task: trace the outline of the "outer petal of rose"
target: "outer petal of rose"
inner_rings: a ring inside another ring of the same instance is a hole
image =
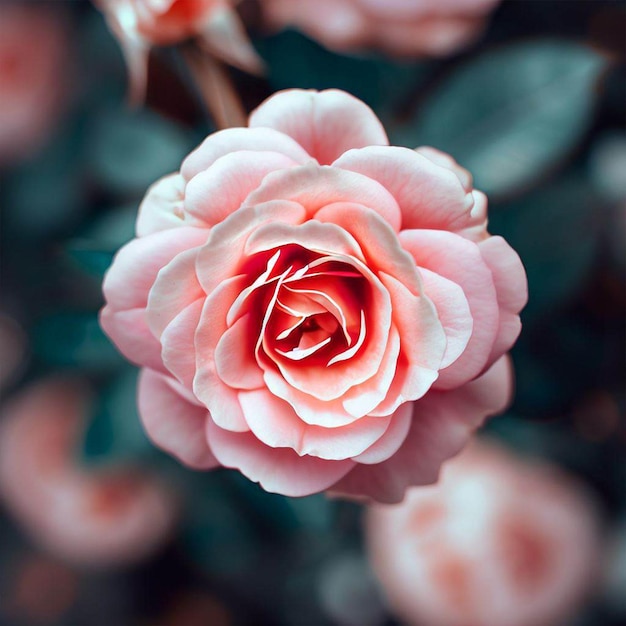
[[[487,230],[488,221],[487,216],[487,207],[488,203],[486,195],[482,192],[477,190],[473,190],[472,194],[474,198],[474,204],[470,216],[470,220],[464,228],[454,231],[458,234],[468,239],[477,243],[491,236]]]
[[[376,211],[355,203],[341,202],[327,205],[315,214],[315,219],[337,225],[352,235],[359,244],[365,255],[367,265],[375,271],[382,271],[397,277],[416,295],[422,292],[421,280],[412,256],[403,249],[396,234],[389,225]]]
[[[483,260],[477,245],[455,234],[443,231],[427,230],[410,230],[400,232],[401,243],[414,257],[418,266],[428,269],[458,284],[463,290],[469,304],[473,319],[473,334],[463,354],[449,367],[440,371],[440,376],[433,387],[443,389],[454,388],[474,378],[485,368],[498,331],[499,315],[496,293],[491,272]]]
[[[407,148],[370,146],[359,150],[351,150],[334,162],[332,166],[347,170],[357,172],[379,182],[392,194],[401,208],[403,229],[422,228],[453,230],[465,226],[469,220],[474,201],[472,194],[467,192],[454,172]]]
[[[435,305],[438,317],[443,326],[447,341],[444,355],[440,368],[445,368],[455,361],[464,351],[471,337],[473,328],[473,321],[469,305],[462,289],[459,285],[425,268],[421,268],[420,273],[423,280],[425,293]]]
[[[428,159],[437,165],[451,170],[458,178],[466,192],[471,192],[473,187],[473,178],[470,172],[458,164],[452,156],[438,149],[428,146],[422,146],[415,149],[415,151]]]
[[[199,284],[196,274],[196,260],[198,252],[197,248],[185,251],[176,256],[170,263],[160,270],[149,294],[146,315],[148,325],[155,337],[160,338],[162,332],[175,317],[185,308],[200,298],[206,295]]]
[[[263,73],[263,62],[253,47],[235,10],[228,6],[220,6],[211,11],[207,23],[201,27],[202,43],[214,55],[232,65],[250,73],[259,75]]]
[[[133,240],[122,248],[116,255],[104,279],[103,290],[107,303],[117,310],[145,307],[148,299],[148,295],[160,269],[164,267],[180,252],[203,244],[207,238],[207,230],[187,227],[167,230]]]
[[[400,406],[394,413],[387,430],[381,438],[363,453],[353,458],[356,462],[368,465],[381,463],[394,455],[405,441],[411,426],[413,410],[413,403],[407,402]]]
[[[219,466],[207,443],[205,431],[208,414],[206,409],[189,404],[177,390],[178,383],[169,377],[148,369],[143,369],[140,374],[138,385],[138,403],[141,420],[148,435],[154,444],[181,460],[185,464],[196,469],[208,469]]]
[[[196,272],[200,283],[207,294],[211,294],[224,281],[232,277],[236,271],[244,254],[246,241],[252,232],[265,224],[280,222],[288,224],[299,224],[305,221],[306,213],[302,206],[294,202],[279,200],[273,200],[257,206],[242,208],[232,214],[224,221],[213,228],[206,243],[199,252],[196,264]],[[242,288],[249,286],[245,284]]]
[[[278,152],[246,151],[233,152],[219,158],[207,169],[194,176],[189,182],[186,190],[185,209],[191,214],[210,226],[220,223],[240,206],[249,193],[258,187],[265,176],[271,171],[294,167],[297,163],[290,158]]]
[[[216,371],[215,350],[219,341],[228,328],[226,321],[228,311],[232,303],[247,285],[247,276],[239,275],[225,280],[206,298],[197,327],[194,340],[195,349],[196,361],[196,372],[193,382],[194,394],[210,411],[215,422],[222,428],[232,431],[241,432],[249,430],[240,405],[236,390],[225,384]]]
[[[210,167],[217,159],[232,152],[245,151],[277,152],[283,154],[298,163],[305,163],[312,159],[301,146],[289,136],[270,128],[230,128],[219,131],[208,136],[184,161],[181,168],[181,174],[187,182],[194,176]]]
[[[259,483],[267,491],[293,497],[305,496],[322,491],[345,475],[355,464],[352,460],[328,461],[314,457],[306,456],[300,457],[293,450],[286,448],[272,448],[262,443],[251,433],[236,433],[225,430],[216,425],[212,420],[207,420],[207,435],[210,446],[219,462],[225,467],[236,468],[251,480]]]
[[[427,397],[416,403],[410,431],[397,453],[388,460],[376,465],[359,465],[330,489],[332,493],[386,503],[396,503],[401,501],[408,486],[431,484],[437,480],[442,463],[459,452],[467,442],[471,434],[487,416],[501,412],[509,402],[512,388],[512,375],[509,357],[502,357],[481,377],[456,390],[445,392],[430,392]]]
[[[492,272],[500,310],[500,324],[497,336],[489,360],[494,360],[498,358],[511,347],[517,338],[521,329],[519,313],[526,303],[528,298],[528,289],[525,271],[519,256],[502,237],[494,236],[479,243],[479,248],[484,259]]]
[[[261,442],[273,448],[289,448],[296,451],[299,456],[308,455],[328,460],[341,460],[356,456],[366,450],[383,436],[391,421],[391,416],[373,418],[365,417],[345,426],[330,428],[308,425],[301,420],[288,403],[278,398],[266,389],[239,392],[239,397],[247,421],[251,430]]]
[[[388,140],[383,127],[373,111],[364,103],[343,91],[335,90],[327,90],[321,92],[291,89],[279,92],[268,99],[251,114],[249,123],[250,127],[268,127],[276,129],[292,137],[312,156],[321,164],[330,164],[348,149],[374,145],[388,145]]]
[[[401,217],[400,210],[393,196],[379,183],[360,174],[333,167],[321,167],[313,162],[300,167],[275,172],[268,175],[258,189],[252,192],[244,202],[244,206],[250,206],[276,199],[283,199],[297,202],[306,208],[308,218],[313,219],[321,208],[332,203],[345,202],[360,204],[369,208],[378,213],[394,230],[399,231]]]
[[[100,312],[100,324],[104,331],[112,340],[123,355],[131,362],[140,365],[163,371],[164,367],[161,356],[161,346],[158,340],[153,336],[146,323],[146,312],[144,308],[140,308],[121,311],[116,311],[109,306],[105,306]]]
[[[162,359],[166,368],[186,387],[191,388],[196,371],[196,356],[194,348],[194,339],[196,330],[199,324],[204,301],[203,299],[198,299],[180,312],[163,331],[160,338],[162,347]]]
[[[185,181],[179,173],[174,173],[160,179],[149,188],[140,206],[136,226],[136,233],[139,238],[153,233],[172,228],[190,225],[184,221],[183,202],[185,191]]]

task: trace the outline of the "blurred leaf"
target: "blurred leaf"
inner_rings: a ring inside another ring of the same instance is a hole
[[[35,354],[49,365],[60,367],[74,367],[91,372],[107,372],[115,369],[125,362],[113,345],[105,335],[100,327],[96,313],[58,313],[44,318],[37,324],[33,331],[33,350]]]
[[[405,128],[398,140],[408,146],[431,145],[450,153],[474,175],[477,187],[494,197],[515,192],[531,184],[544,175],[547,169],[553,167],[574,148],[587,128],[596,97],[595,86],[600,74],[608,65],[607,59],[592,49],[572,42],[545,40],[519,43],[490,51],[456,70],[429,98],[420,112],[415,126]]]
[[[137,460],[153,451],[154,447],[145,434],[138,415],[136,395],[138,370],[134,368],[127,370],[102,392],[84,439],[82,454],[83,460],[89,463],[104,463]]]
[[[340,88],[363,100],[377,110],[381,107],[391,105],[409,93],[426,73],[425,64],[394,62],[378,56],[346,56],[333,53],[301,34],[293,31],[285,31],[269,38],[256,41],[256,47],[265,60],[269,68],[269,82],[275,90],[293,88],[316,89]]]
[[[124,194],[143,193],[148,186],[164,175],[178,170],[183,159],[194,145],[189,135],[180,127],[157,115],[144,110],[134,113],[110,110],[101,114],[96,120],[90,130],[90,136],[86,144],[89,148],[88,158],[96,178],[108,190]]]
[[[562,304],[582,288],[592,266],[597,249],[605,213],[597,210],[599,201],[584,178],[575,174],[524,197],[513,203],[491,207],[489,227],[492,233],[503,235],[520,256],[527,271],[529,286],[529,302],[523,313],[523,320],[530,320]]]

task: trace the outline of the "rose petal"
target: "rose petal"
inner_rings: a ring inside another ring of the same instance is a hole
[[[388,140],[382,125],[374,113],[366,104],[346,93],[338,90],[327,90],[320,92],[291,89],[274,94],[251,114],[249,123],[250,127],[268,127],[276,129],[292,137],[312,156],[322,165],[331,163],[348,149],[374,145],[388,145]]]
[[[138,403],[141,419],[148,435],[154,444],[176,457],[186,465],[195,469],[208,469],[219,466],[207,443],[205,431],[208,412],[204,408],[188,403],[178,391],[179,384],[169,377],[158,373],[150,369],[143,369],[140,374],[138,385]]]
[[[262,443],[251,433],[234,433],[220,428],[211,420],[207,421],[207,435],[211,448],[215,451],[217,460],[226,467],[236,468],[251,480],[259,483],[266,491],[292,497],[306,496],[323,490],[341,478],[355,465],[352,460],[329,461],[309,456],[299,456],[293,450],[286,448],[271,448]]]
[[[183,201],[185,190],[185,181],[179,173],[174,173],[160,179],[149,188],[140,206],[136,226],[136,233],[138,237],[143,237],[160,231],[190,225],[184,221]]]
[[[298,163],[305,163],[311,159],[305,150],[295,141],[285,134],[270,128],[229,128],[209,135],[184,161],[181,168],[181,173],[185,180],[189,181],[197,174],[207,169],[219,158],[230,153],[241,151],[277,152],[283,154]]]

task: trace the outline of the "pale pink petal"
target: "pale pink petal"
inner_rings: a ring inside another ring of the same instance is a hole
[[[136,233],[139,238],[160,231],[190,225],[184,220],[183,201],[185,190],[185,181],[179,173],[174,173],[160,179],[149,188],[140,206],[136,226]]]
[[[339,202],[345,202],[359,204],[369,208],[376,212],[395,230],[399,230],[401,216],[399,207],[393,197],[381,184],[363,175],[332,167],[321,167],[313,162],[303,166],[272,173],[268,175],[258,189],[252,192],[244,202],[244,206],[253,206],[263,202],[279,199],[294,201],[305,207],[309,219],[315,218],[318,211],[327,205]]]
[[[419,228],[453,230],[465,226],[469,220],[474,201],[472,194],[467,192],[454,172],[409,149],[400,147],[382,147],[372,146],[358,150],[352,150],[334,162],[332,166],[362,174],[378,182],[393,195],[401,209],[402,229]]]
[[[521,261],[517,254],[502,237],[495,236],[478,243],[483,258],[491,270],[493,277],[500,309],[500,323],[497,335],[489,359],[491,363],[511,348],[521,331],[521,324],[519,313],[526,303],[528,298],[528,287],[525,271]]]
[[[296,452],[288,448],[271,448],[262,443],[251,433],[236,433],[225,430],[217,425],[210,419],[207,423],[207,434],[210,445],[214,451],[219,462],[226,467],[236,468],[251,480],[259,483],[266,491],[292,497],[306,496],[324,490],[345,475],[355,465],[352,460],[329,461],[309,456],[298,456]]]
[[[375,465],[358,465],[330,489],[335,494],[387,503],[401,502],[407,486],[430,484],[437,481],[442,463],[459,452],[467,442],[473,432],[486,417],[503,411],[510,399],[512,388],[512,372],[510,362],[507,357],[502,357],[481,377],[453,391],[443,392],[432,391],[423,399],[415,403],[411,428],[402,446],[390,459]]]
[[[191,388],[196,371],[196,355],[193,348],[195,333],[200,321],[201,314],[204,303],[204,299],[199,299],[185,307],[166,327],[161,334],[162,356],[163,362],[167,369],[186,387]]]
[[[207,240],[207,231],[202,229],[187,227],[162,231],[133,240],[122,248],[116,255],[104,279],[103,290],[107,303],[116,310],[132,309],[146,306],[149,292],[160,270],[164,267],[180,252],[202,245]]]
[[[185,209],[191,214],[210,226],[220,223],[241,206],[244,199],[259,186],[264,177],[270,172],[295,166],[296,162],[287,156],[278,152],[262,151],[241,151],[230,153],[219,158],[208,168],[192,178],[187,185],[185,200]]]
[[[305,221],[305,211],[303,207],[294,202],[282,200],[274,200],[252,207],[243,208],[230,215],[225,221],[217,225],[212,229],[206,244],[199,252],[196,265],[197,276],[205,292],[210,295],[224,280],[232,277],[237,270],[244,256],[245,244],[250,234],[263,225],[279,222],[290,224],[298,224]]]
[[[361,205],[349,202],[341,202],[328,205],[316,213],[315,220],[336,224],[352,235],[359,244],[364,253],[367,265],[376,272],[382,271],[395,276],[405,284],[413,293],[418,294],[422,293],[422,287],[419,274],[412,256],[405,251],[400,244],[397,235],[389,224],[375,211]]]
[[[247,286],[247,277],[241,275],[225,279],[205,301],[198,324],[193,344],[187,344],[195,346],[196,372],[193,382],[194,395],[210,410],[214,421],[221,427],[233,431],[241,432],[249,430],[235,390],[223,382],[216,371],[215,352],[218,343],[228,328],[226,321],[229,308],[242,290]]]
[[[122,311],[116,311],[109,306],[105,306],[100,313],[100,325],[115,344],[119,351],[132,363],[163,371],[165,370],[161,356],[161,345],[148,328],[146,318],[146,310],[142,308],[133,309]]]
[[[359,455],[381,438],[389,426],[391,416],[374,418],[364,417],[348,425],[329,428],[309,425],[300,420],[289,404],[278,398],[266,389],[239,392],[239,397],[247,421],[252,432],[265,444],[273,448],[291,448],[301,456],[308,455],[328,460],[342,460]]]
[[[472,336],[463,354],[449,367],[442,370],[434,388],[447,389],[457,387],[475,377],[485,368],[498,331],[499,313],[495,289],[491,272],[483,260],[477,245],[455,234],[436,230],[409,230],[400,233],[400,240],[405,249],[413,255],[418,266],[432,271],[458,284],[463,290],[469,304],[473,320],[473,329]]]
[[[208,469],[219,466],[208,445],[205,432],[208,413],[205,409],[187,402],[178,390],[179,384],[169,377],[158,373],[150,369],[143,369],[140,374],[138,385],[138,403],[141,419],[148,435],[154,444],[176,457],[184,464],[195,469]]]
[[[486,196],[482,191],[473,190],[472,193],[474,200],[474,205],[470,214],[470,220],[466,226],[454,232],[468,239],[477,243],[490,237],[487,228],[488,223],[487,214],[488,201]]]
[[[430,270],[421,267],[420,272],[424,285],[424,292],[435,306],[438,317],[444,329],[447,343],[445,352],[440,367],[445,368],[455,361],[464,351],[471,337],[473,329],[473,321],[469,305],[462,289],[458,284]]]
[[[413,412],[413,407],[412,403],[408,402],[403,404],[394,412],[388,428],[382,437],[365,451],[352,459],[358,463],[368,465],[380,463],[390,458],[398,451],[408,434],[411,425]]]
[[[307,163],[311,158],[301,146],[289,136],[270,128],[229,128],[209,135],[184,161],[181,168],[181,173],[187,182],[199,173],[207,169],[219,158],[230,153],[241,151],[277,152],[283,154],[298,163]]]
[[[217,374],[224,383],[234,389],[244,389],[248,390],[257,389],[263,386],[263,372],[256,362],[255,357],[255,344],[258,337],[252,332],[251,319],[251,314],[245,314],[234,322],[232,326],[226,330],[217,343],[214,357]]]
[[[290,89],[273,95],[254,111],[250,117],[250,127],[268,127],[276,129],[292,137],[312,156],[322,165],[331,163],[347,150],[372,145],[388,145],[388,140],[382,125],[374,113],[366,104],[346,93],[338,90],[328,90],[320,92]]]
[[[415,149],[416,152],[422,155],[440,167],[444,167],[452,171],[457,177],[466,192],[471,192],[473,187],[473,178],[470,172],[458,164],[454,158],[445,152],[429,146],[423,146]]]
[[[153,334],[158,338],[169,323],[186,307],[206,295],[198,282],[195,268],[198,248],[185,251],[176,256],[170,263],[160,270],[152,288],[149,293],[146,315],[147,322]]]

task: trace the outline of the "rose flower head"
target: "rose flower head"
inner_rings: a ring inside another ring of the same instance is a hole
[[[439,484],[409,491],[403,503],[395,506],[375,505],[368,512],[366,531],[371,561],[391,608],[406,625],[425,626],[561,626],[585,603],[597,579],[602,551],[601,526],[597,505],[580,483],[551,464],[526,461],[493,443],[472,443],[458,458],[445,464]]]
[[[385,501],[400,501],[407,486],[435,481],[442,461],[457,453],[486,416],[502,410],[510,399],[512,380],[506,353],[520,332],[519,312],[526,300],[526,277],[518,256],[501,237],[490,236],[486,229],[486,197],[472,188],[471,178],[451,157],[430,148],[415,150],[390,146],[380,122],[368,106],[345,92],[290,90],[273,95],[251,114],[248,127],[223,130],[210,135],[183,163],[180,171],[156,182],[141,203],[136,238],[119,251],[105,278],[101,325],[125,356],[143,368],[139,385],[139,409],[145,428],[155,443],[195,468],[234,467],[269,491],[297,497],[329,489],[336,493]]]
[[[121,465],[89,470],[80,466],[76,459],[76,449],[87,425],[91,403],[89,391],[82,382],[72,379],[48,378],[34,383],[24,389],[3,408],[0,424],[0,497],[7,508],[35,541],[48,551],[70,562],[91,567],[123,566],[139,561],[159,547],[168,536],[177,515],[178,504],[171,490],[158,478],[147,472]]]
[[[483,31],[489,14],[501,0],[260,0],[265,20],[271,28],[281,29],[291,27],[298,29],[328,48],[342,53],[359,52],[370,49],[380,50],[401,57],[444,56],[454,53],[475,41]]]
[[[233,0],[93,0],[105,15],[110,28],[120,42],[130,74],[131,101],[136,102],[142,99],[146,86],[148,57],[151,46],[164,46],[177,44],[191,38],[197,38],[200,44],[217,57],[234,66],[252,73],[261,73],[262,63],[247,37],[243,26],[235,10]]]

